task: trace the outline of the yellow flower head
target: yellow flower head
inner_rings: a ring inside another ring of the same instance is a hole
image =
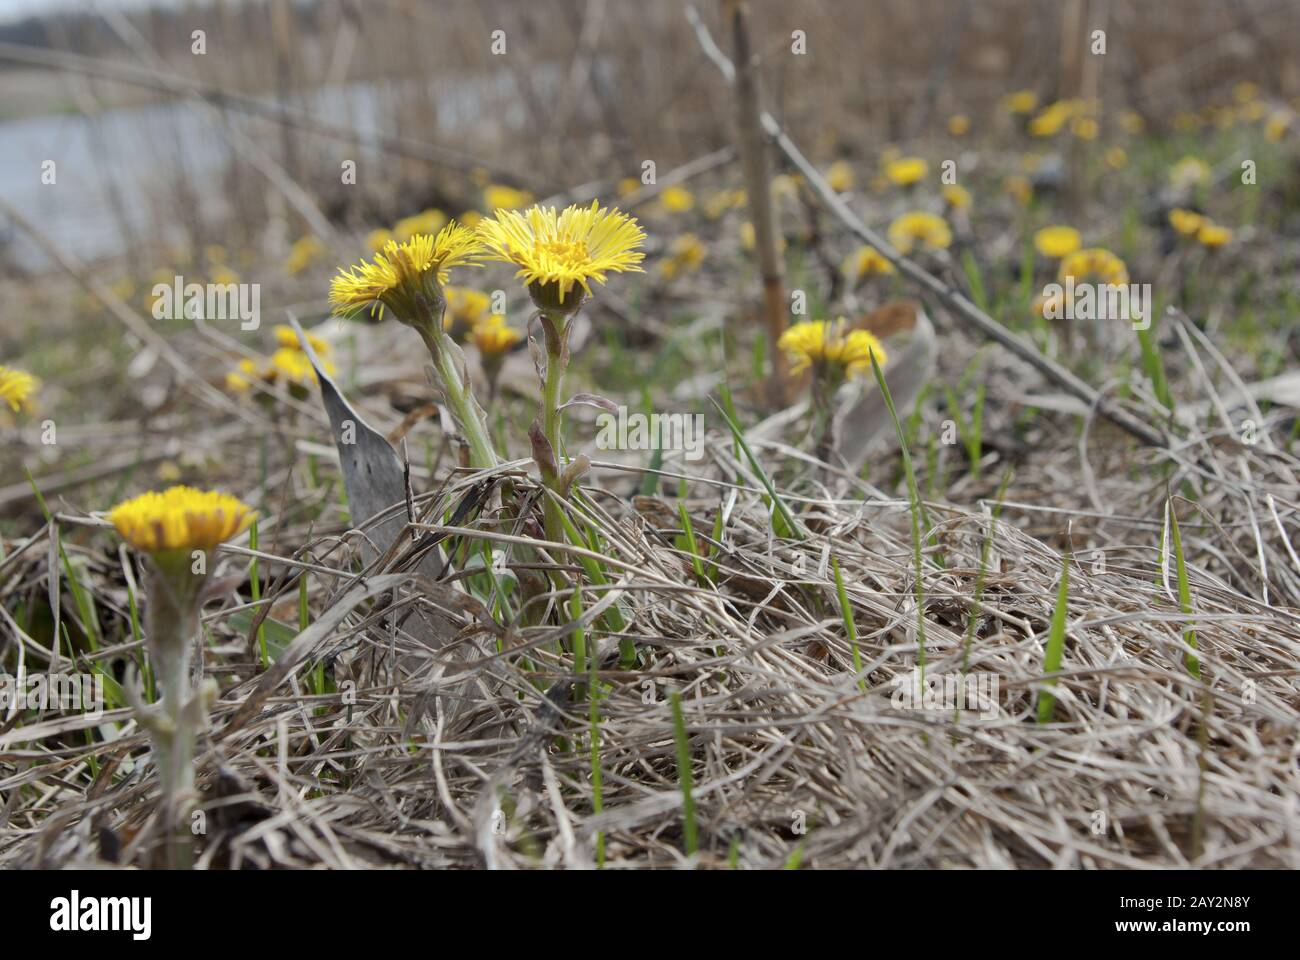
[[[1208,165],[1196,157],[1186,156],[1177,162],[1170,171],[1170,181],[1176,188],[1189,189],[1209,182],[1212,173]]]
[[[1168,219],[1170,224],[1179,235],[1191,237],[1196,235],[1206,221],[1203,215],[1192,210],[1181,208],[1175,208],[1169,212]]]
[[[1094,281],[1107,284],[1127,284],[1129,277],[1126,266],[1121,259],[1105,248],[1087,248],[1071,253],[1062,260],[1059,273],[1062,282],[1072,276],[1076,282]]]
[[[442,300],[440,285],[446,282],[450,267],[475,264],[481,255],[481,243],[474,231],[453,222],[444,227],[436,236],[417,235],[402,243],[391,240],[371,262],[363,262],[345,270],[341,269],[332,281],[329,299],[336,314],[353,315],[368,307],[373,315],[388,306],[401,322],[412,323],[421,320],[421,303],[428,309]]]
[[[448,286],[444,289],[447,308],[444,318],[444,327],[449,330],[459,329],[468,330],[487,317],[491,307],[491,298],[486,294],[472,288],[453,286]]]
[[[0,402],[7,403],[15,413],[30,407],[31,398],[39,386],[39,380],[26,372],[0,365]]]
[[[389,230],[382,228],[370,231],[365,238],[366,245],[372,253],[376,253],[383,249],[393,238],[392,234]]]
[[[530,192],[503,185],[489,185],[483,190],[484,207],[490,212],[494,212],[499,209],[512,210],[524,207],[533,202],[534,198]]]
[[[285,263],[285,272],[291,275],[297,274],[307,267],[312,261],[325,252],[325,247],[315,235],[307,235],[302,237],[293,244]]]
[[[1084,116],[1075,118],[1071,124],[1071,131],[1078,139],[1089,141],[1096,140],[1100,130],[1098,123],[1094,118]]]
[[[1274,143],[1282,140],[1293,121],[1293,117],[1287,110],[1276,110],[1269,115],[1265,128],[1265,136],[1268,141]]]
[[[887,361],[887,356],[878,338],[866,330],[846,330],[846,320],[842,316],[833,323],[829,321],[811,321],[794,324],[781,335],[777,346],[787,353],[792,362],[791,373],[798,374],[812,367],[818,376],[856,376],[870,369],[872,353],[876,356],[877,363],[883,367]]]
[[[694,195],[687,189],[679,185],[672,185],[665,188],[661,193],[659,199],[664,209],[670,212],[677,213],[689,211],[694,207],[695,201]]]
[[[301,351],[301,346],[297,335],[293,328],[284,324],[278,324],[273,327],[273,332],[277,345],[281,348]],[[327,341],[311,333],[307,333],[307,340],[314,351],[322,358],[330,354],[332,347]]]
[[[947,125],[949,133],[954,137],[960,137],[964,136],[969,132],[971,125],[970,118],[963,114],[952,115],[948,120]]]
[[[952,243],[952,233],[946,221],[940,216],[924,211],[912,211],[899,217],[892,222],[888,230],[888,238],[891,244],[902,253],[907,254],[913,251],[917,246],[939,249],[946,249]]]
[[[707,199],[704,204],[705,215],[710,219],[716,219],[729,210],[743,208],[747,202],[747,195],[743,187],[731,190],[724,190],[714,194]]]
[[[840,160],[833,163],[826,172],[825,177],[828,185],[837,193],[844,193],[853,189],[854,183],[854,174],[852,166],[845,161]]]
[[[1035,137],[1053,137],[1077,114],[1076,104],[1072,101],[1059,101],[1050,105],[1032,119],[1029,125],[1029,133]]]
[[[1118,171],[1124,168],[1128,162],[1128,155],[1124,148],[1117,146],[1107,148],[1103,158],[1105,163],[1110,169]]]
[[[946,204],[955,210],[961,210],[968,209],[972,204],[972,194],[965,188],[955,183],[942,186],[941,193]]]
[[[887,162],[884,168],[885,175],[890,182],[897,186],[911,186],[923,179],[928,171],[928,164],[924,159],[919,157],[910,156],[897,158]]]
[[[487,357],[503,354],[522,340],[522,333],[507,325],[505,317],[498,314],[489,316],[474,326],[470,337],[480,352]]]
[[[1145,121],[1141,114],[1131,110],[1127,110],[1120,114],[1120,124],[1127,133],[1134,135],[1141,134],[1145,129]]]
[[[1079,232],[1072,227],[1060,225],[1053,225],[1041,229],[1035,234],[1034,241],[1035,248],[1041,255],[1053,259],[1058,259],[1068,256],[1081,248],[1081,238]]]
[[[149,492],[119,504],[110,513],[108,518],[122,538],[135,549],[151,553],[174,551],[210,550],[245,530],[255,516],[250,507],[231,495],[210,491],[202,491],[186,486],[174,486],[161,493]]]
[[[499,209],[494,218],[485,219],[479,226],[478,235],[490,258],[515,264],[519,269],[516,275],[525,281],[538,305],[553,308],[577,306],[569,293],[579,285],[587,295],[591,295],[590,280],[604,283],[608,272],[640,272],[644,254],[637,249],[646,237],[635,219],[615,209],[602,208],[596,200],[588,207],[571,206],[559,213],[552,207],[533,206],[523,213]]]
[[[843,272],[854,280],[868,276],[894,274],[895,269],[892,263],[888,260],[875,248],[869,245],[863,245],[856,251],[848,256],[843,265]]]
[[[1196,239],[1202,245],[1208,248],[1217,248],[1228,244],[1232,239],[1234,233],[1231,229],[1209,221],[1205,221],[1196,232]]]
[[[1035,109],[1038,103],[1038,95],[1032,90],[1025,89],[1007,94],[1002,101],[1003,110],[1014,115],[1027,115]]]
[[[669,256],[661,262],[661,270],[666,277],[671,278],[680,273],[688,273],[696,271],[704,261],[707,251],[705,246],[694,233],[686,233],[675,238],[669,248]]]
[[[619,197],[626,197],[636,192],[641,188],[642,184],[638,178],[632,177],[626,177],[619,180],[616,186],[616,191]]]

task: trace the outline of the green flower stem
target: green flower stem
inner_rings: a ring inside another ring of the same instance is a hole
[[[542,473],[544,483],[557,494],[561,494],[559,479],[562,473],[561,450],[563,413],[560,409],[562,389],[567,363],[564,345],[567,335],[568,316],[559,312],[548,312],[547,316],[559,335],[557,340],[548,335],[545,339],[547,347],[547,361],[544,378],[542,403],[543,433],[550,447],[555,461],[553,474],[543,468]],[[551,497],[544,499],[544,521],[546,536],[551,542],[565,542],[565,532],[559,513],[561,508]]]
[[[480,469],[495,467],[498,462],[481,410],[475,402],[470,391],[461,379],[454,357],[455,346],[439,323],[437,333],[424,327],[418,328],[428,348],[442,385],[447,403],[453,416],[469,443],[471,464]]]
[[[151,664],[161,688],[162,701],[152,712],[139,711],[141,724],[150,732],[154,745],[156,766],[160,780],[167,866],[174,869],[189,867],[191,860],[189,814],[196,796],[194,768],[195,742],[206,717],[199,680],[194,674],[196,640],[199,636],[200,591],[207,576],[191,572],[189,552],[178,551],[151,557],[148,589],[147,641]]]

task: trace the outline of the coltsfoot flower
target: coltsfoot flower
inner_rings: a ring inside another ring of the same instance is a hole
[[[924,211],[911,211],[900,216],[891,223],[888,232],[888,238],[891,244],[903,254],[907,254],[919,247],[935,249],[945,249],[952,244],[952,236],[951,229],[943,218],[935,214]]]
[[[679,185],[672,185],[665,188],[660,194],[659,201],[666,211],[673,213],[689,212],[695,205],[695,199],[691,191]]]
[[[950,116],[947,123],[949,134],[954,137],[961,137],[966,135],[969,131],[971,127],[971,122],[968,116],[961,114]]]
[[[178,551],[210,550],[244,531],[253,522],[253,509],[231,495],[213,491],[204,491],[178,484],[162,492],[148,492],[123,502],[113,508],[108,518],[122,538],[135,549],[151,554]]]
[[[1061,282],[1072,276],[1076,283],[1096,281],[1100,283],[1116,285],[1128,283],[1129,275],[1124,262],[1109,250],[1098,247],[1079,250],[1062,259],[1059,274]]]
[[[884,173],[887,179],[896,186],[911,186],[922,180],[926,175],[929,169],[928,164],[923,158],[911,156],[890,160],[885,164]]]
[[[941,194],[947,206],[955,210],[964,210],[971,207],[973,199],[969,190],[957,184],[949,184],[942,187]]]
[[[694,233],[686,233],[675,238],[669,247],[668,256],[661,263],[660,268],[665,277],[670,278],[698,270],[707,255],[706,247]]]
[[[368,308],[371,314],[381,317],[385,308],[389,309],[399,321],[413,325],[427,322],[436,305],[439,315],[443,301],[441,286],[449,277],[450,267],[477,264],[483,246],[474,231],[453,222],[442,228],[436,235],[418,234],[403,242],[390,240],[371,262],[364,261],[347,269],[341,269],[331,282],[329,300],[336,314],[352,316]]]
[[[875,248],[869,245],[862,245],[859,249],[846,258],[843,265],[843,272],[851,279],[856,280],[869,276],[894,274],[895,269],[892,263],[888,260]]]
[[[834,321],[810,321],[798,323],[788,328],[779,339],[778,347],[787,353],[792,362],[791,373],[798,374],[811,368],[819,379],[828,376],[833,379],[860,375],[871,368],[871,354],[875,354],[877,362],[883,367],[887,361],[887,355],[878,338],[867,330],[848,330],[845,319],[841,317]]]
[[[1197,241],[1203,246],[1210,248],[1219,248],[1231,242],[1234,232],[1229,228],[1206,220],[1199,228],[1196,234]]]
[[[494,213],[498,210],[515,210],[526,206],[532,203],[534,198],[530,192],[503,185],[493,185],[486,186],[483,192],[484,205],[488,211]]]
[[[448,285],[444,291],[447,307],[443,323],[453,340],[462,341],[473,328],[488,317],[491,307],[491,297],[477,289]]]
[[[1010,93],[1003,97],[1002,106],[1005,111],[1013,115],[1026,115],[1032,112],[1037,106],[1039,101],[1037,93],[1032,90],[1025,89]]]
[[[824,175],[829,186],[838,193],[844,193],[853,189],[855,179],[852,166],[843,160],[833,162]]]
[[[1176,208],[1169,211],[1168,220],[1175,231],[1182,236],[1194,237],[1207,221],[1203,215],[1195,211],[1183,208]]]
[[[543,310],[570,312],[578,308],[583,297],[571,295],[578,286],[587,297],[591,295],[590,281],[604,283],[608,272],[643,272],[639,265],[645,256],[639,249],[646,236],[634,218],[615,209],[602,208],[595,200],[589,207],[570,206],[558,214],[554,207],[533,206],[523,213],[498,208],[495,217],[483,220],[477,229],[488,258],[517,265],[517,276],[525,281],[536,305]]]
[[[39,381],[31,375],[23,371],[0,365],[0,402],[6,403],[13,412],[20,412],[30,408],[32,398],[39,386]]]
[[[392,232],[393,237],[400,242],[408,240],[420,234],[434,235],[448,223],[448,217],[440,209],[431,208],[414,215],[403,218],[394,225]]]
[[[505,317],[498,314],[487,317],[474,326],[470,336],[473,343],[484,357],[498,356],[508,351],[522,340],[522,334],[507,324]]]
[[[286,260],[284,269],[287,274],[292,275],[299,273],[327,251],[324,245],[316,236],[310,234],[302,237],[293,244]]]
[[[1034,247],[1042,256],[1052,259],[1061,259],[1081,249],[1081,237],[1078,230],[1072,227],[1063,225],[1051,225],[1038,230],[1034,237]]]

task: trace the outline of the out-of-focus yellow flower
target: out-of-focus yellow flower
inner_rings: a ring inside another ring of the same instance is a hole
[[[779,174],[771,179],[770,186],[771,195],[775,198],[793,200],[797,199],[801,180],[790,174]]]
[[[285,263],[285,271],[290,275],[297,274],[307,267],[317,258],[327,251],[321,241],[315,235],[305,235],[296,241],[292,245]]]
[[[963,137],[968,133],[971,127],[971,121],[965,114],[957,114],[950,117],[947,122],[947,126],[949,134],[954,137]]]
[[[211,265],[217,265],[226,263],[228,259],[228,251],[223,245],[216,244],[206,246],[204,252],[207,262]]]
[[[1032,136],[1045,138],[1054,136],[1062,130],[1067,123],[1078,116],[1081,102],[1074,100],[1055,101],[1033,118],[1029,126],[1029,131]]]
[[[481,258],[483,244],[475,232],[453,222],[444,227],[436,236],[417,235],[404,242],[391,241],[369,262],[364,261],[338,273],[332,280],[329,299],[335,313],[351,316],[368,307],[371,313],[381,316],[385,307],[392,310],[399,320],[405,323],[422,322],[420,302],[435,304],[441,299],[440,285],[446,282],[451,267],[476,263]]]
[[[845,259],[842,269],[846,276],[855,281],[868,276],[892,274],[896,272],[894,266],[875,248],[869,245],[863,245]]]
[[[679,185],[674,184],[664,188],[659,197],[660,203],[668,212],[676,213],[687,212],[695,206],[695,198],[691,191]]]
[[[486,219],[479,225],[478,235],[490,258],[515,264],[519,268],[517,274],[528,286],[535,303],[555,309],[574,303],[569,296],[574,287],[580,287],[588,295],[592,294],[589,281],[604,283],[607,272],[643,272],[639,265],[645,255],[638,249],[646,238],[636,219],[618,210],[601,207],[597,200],[588,207],[571,206],[558,214],[554,208],[535,206],[522,213],[498,208],[495,218]]]
[[[476,325],[488,317],[491,307],[491,298],[487,294],[472,288],[448,285],[444,290],[446,309],[444,316],[444,327],[452,333],[453,339],[459,340]]]
[[[616,190],[619,197],[626,197],[640,189],[641,185],[641,181],[637,178],[631,177],[627,177],[619,180],[616,187]]]
[[[1094,119],[1090,117],[1076,117],[1071,124],[1071,131],[1077,138],[1086,141],[1092,141],[1096,139],[1100,130],[1098,122]]]
[[[182,471],[179,465],[173,460],[168,459],[160,462],[155,471],[155,476],[160,482],[174,484],[182,477]]]
[[[1270,114],[1265,126],[1265,136],[1268,141],[1275,143],[1282,140],[1294,119],[1292,114],[1285,110],[1276,110]]]
[[[393,227],[393,236],[401,243],[417,235],[422,234],[434,235],[446,225],[448,221],[446,215],[440,210],[431,208],[414,215],[399,220]]]
[[[1183,208],[1175,208],[1169,212],[1168,219],[1170,224],[1179,235],[1191,237],[1195,236],[1206,221],[1204,216],[1194,211]]]
[[[1169,176],[1171,184],[1180,189],[1188,189],[1209,183],[1212,175],[1211,169],[1204,161],[1192,156],[1186,156],[1181,159],[1171,168]]]
[[[1264,102],[1255,100],[1241,106],[1238,113],[1239,118],[1244,122],[1249,123],[1254,123],[1263,119],[1267,112],[1267,108]]]
[[[732,190],[725,190],[715,193],[706,200],[703,208],[706,216],[710,219],[717,219],[729,210],[743,208],[747,202],[747,195],[743,187]]]
[[[316,383],[317,379],[315,371],[306,353],[298,349],[283,347],[273,352],[268,368],[263,371],[263,378],[269,380],[282,380],[292,386],[308,386]],[[322,360],[322,364],[326,369],[326,374],[332,374],[332,365],[327,360]]]
[[[296,350],[301,350],[301,345],[296,333],[291,326],[278,324],[273,327],[273,334],[279,347]],[[309,343],[318,356],[323,359],[331,354],[332,348],[329,342],[314,334],[307,332],[306,336]]]
[[[972,194],[965,188],[956,184],[947,184],[942,187],[941,192],[945,202],[948,206],[956,210],[966,210],[972,205]]]
[[[256,362],[250,358],[243,358],[238,363],[235,370],[228,372],[225,378],[225,386],[233,392],[244,393],[250,390],[253,382],[259,375]]]
[[[1117,171],[1122,169],[1128,164],[1128,156],[1126,151],[1122,147],[1114,146],[1106,150],[1103,158],[1107,167]]]
[[[471,339],[479,351],[485,356],[495,356],[505,353],[522,340],[522,333],[507,325],[505,316],[491,315],[475,325],[471,332]]]
[[[499,209],[512,210],[524,207],[532,203],[534,198],[530,192],[502,185],[490,185],[484,189],[484,205],[488,212],[492,213]]]
[[[39,381],[29,373],[6,366],[0,366],[0,401],[4,402],[16,413],[30,408],[32,398],[39,386]]]
[[[220,285],[237,284],[240,280],[239,274],[229,267],[221,266],[217,266],[212,272],[210,276],[210,281],[214,284]]]
[[[1061,262],[1059,274],[1061,282],[1072,276],[1076,283],[1094,281],[1112,285],[1127,284],[1129,277],[1127,269],[1123,261],[1110,251],[1103,248],[1087,248],[1068,255]]]
[[[1172,125],[1176,131],[1186,133],[1200,131],[1202,124],[1201,118],[1194,113],[1183,111],[1175,114],[1172,121]]]
[[[894,220],[890,225],[888,231],[888,238],[891,244],[902,253],[907,254],[917,248],[944,249],[951,245],[952,239],[951,229],[943,218],[932,213],[917,210],[906,213]]]
[[[1219,248],[1231,242],[1234,232],[1229,228],[1206,220],[1199,228],[1196,234],[1197,241],[1203,246],[1210,248]]]
[[[1002,100],[1002,106],[1005,111],[1013,115],[1026,115],[1032,112],[1038,105],[1038,95],[1032,90],[1025,89],[1007,94]]]
[[[1259,97],[1260,91],[1259,87],[1254,83],[1249,81],[1243,81],[1238,83],[1234,86],[1233,93],[1234,99],[1239,103],[1243,104],[1251,102],[1255,100]]]
[[[834,323],[827,321],[811,321],[794,324],[782,333],[777,346],[788,355],[792,362],[791,373],[798,374],[811,367],[819,379],[824,377],[857,376],[871,369],[871,355],[875,355],[877,363],[883,367],[887,361],[887,354],[877,337],[865,330],[847,330],[845,318],[840,317]]]
[[[890,182],[897,186],[912,186],[924,178],[928,171],[928,164],[923,158],[912,156],[895,158],[884,166],[884,173]]]
[[[686,233],[675,238],[669,248],[668,255],[661,263],[661,272],[668,278],[698,270],[706,256],[706,247],[694,233]]]
[[[1081,239],[1078,229],[1064,225],[1051,225],[1038,230],[1034,237],[1034,247],[1041,255],[1053,259],[1061,259],[1081,249]]]
[[[826,182],[836,193],[844,193],[853,189],[855,180],[852,166],[844,160],[840,160],[831,164],[825,175]]]
[[[213,491],[202,491],[186,486],[174,486],[162,492],[149,492],[120,503],[109,514],[108,518],[121,537],[135,549],[150,553],[174,551],[210,550],[244,531],[251,524],[254,514],[251,508],[233,496]]]
[[[1003,191],[1018,203],[1023,206],[1029,203],[1033,195],[1033,187],[1031,181],[1026,177],[1019,175],[1012,175],[1005,179],[1003,185]]]
[[[466,210],[456,219],[461,225],[471,229],[476,228],[477,224],[483,219],[483,214],[476,210]]]
[[[373,254],[383,249],[393,238],[392,233],[388,230],[384,228],[379,228],[369,232],[365,239],[366,245]]]
[[[1144,132],[1146,125],[1144,118],[1138,112],[1131,110],[1125,110],[1120,115],[1120,124],[1123,130],[1131,135],[1139,135]]]

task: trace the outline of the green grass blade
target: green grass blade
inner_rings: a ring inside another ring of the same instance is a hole
[[[1063,655],[1068,607],[1069,587],[1069,556],[1064,558],[1056,605],[1050,626],[1047,646],[1044,661],[1044,675],[1056,674],[1060,669]],[[1057,699],[1050,689],[1056,685],[1055,676],[1044,681],[1044,687],[1040,695],[1037,712],[1037,723],[1044,724],[1052,721]]]

